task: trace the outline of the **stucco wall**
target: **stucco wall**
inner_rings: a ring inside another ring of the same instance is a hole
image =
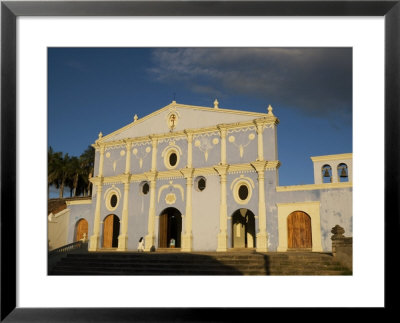
[[[72,243],[75,239],[75,233],[76,225],[80,219],[85,219],[88,223],[88,239],[93,233],[94,214],[93,201],[91,203],[85,204],[69,205],[68,208],[70,212],[68,224],[68,236],[67,243]]]
[[[144,238],[147,233],[148,219],[150,196],[150,192],[143,194],[141,186],[142,182],[133,182],[130,186],[129,196],[128,215],[128,240],[127,244],[129,250],[136,250],[139,240],[142,236]]]
[[[49,251],[60,247],[68,243],[68,233],[70,214],[70,210],[65,209],[60,212],[53,216],[52,215],[51,221],[48,221],[48,243]]]
[[[130,169],[131,173],[140,173],[149,171],[151,169],[152,151],[152,145],[150,141],[145,142],[132,145],[131,152],[131,162]]]
[[[193,210],[192,211],[193,248],[194,250],[215,251],[217,248],[217,237],[219,230],[219,214],[220,192],[219,175],[208,176],[204,176],[206,179],[206,187],[203,191],[193,190],[192,201]]]
[[[311,202],[320,201],[320,222],[321,242],[323,251],[332,251],[331,234],[331,230],[337,223],[344,228],[348,236],[352,236],[352,188],[333,188],[331,189],[323,189],[283,192],[276,192],[276,203],[288,203]],[[275,240],[271,240],[271,248],[276,249]],[[278,232],[274,230],[269,234],[274,234]],[[275,202],[271,200],[271,205]],[[272,226],[269,230],[273,230]]]
[[[218,132],[213,132],[200,135],[193,136],[192,149],[192,163],[195,168],[212,166],[217,164],[220,162],[221,154],[221,143],[220,136]]]

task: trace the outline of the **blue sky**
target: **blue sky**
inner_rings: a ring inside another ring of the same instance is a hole
[[[96,140],[100,131],[105,135],[130,123],[136,113],[140,118],[170,103],[174,98],[179,103],[212,107],[214,99],[218,99],[220,108],[265,112],[269,104],[273,105],[275,115],[281,120],[278,126],[278,154],[281,165],[279,172],[280,185],[313,184],[313,169],[310,156],[352,152],[352,48],[225,48],[48,48],[48,145],[54,149],[77,157]]]

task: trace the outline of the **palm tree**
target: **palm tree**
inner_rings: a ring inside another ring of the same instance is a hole
[[[91,196],[92,192],[91,191],[92,185],[89,179],[93,176],[94,166],[95,153],[95,149],[91,146],[88,146],[86,150],[83,152],[79,158],[82,170],[81,174],[82,182],[81,182],[85,187],[82,188],[83,194],[86,195],[85,192],[86,193]]]
[[[74,198],[77,194],[77,189],[79,177],[82,171],[81,165],[80,164],[80,160],[76,157],[74,156],[69,159],[68,164],[68,173],[67,184],[70,189],[70,197],[74,196]]]
[[[56,167],[55,172],[54,172],[57,179],[55,183],[56,188],[60,189],[59,190],[59,198],[63,198],[64,190],[66,183],[68,179],[71,175],[72,170],[69,164],[71,158],[69,156],[67,152],[66,154],[58,153],[60,154],[58,158],[56,158]]]
[[[48,195],[49,197],[50,186],[52,185],[56,185],[54,186],[59,187],[59,174],[58,169],[60,162],[62,158],[62,153],[60,152],[54,152],[53,148],[50,145],[48,152]]]

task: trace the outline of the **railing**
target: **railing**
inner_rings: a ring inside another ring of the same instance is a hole
[[[57,254],[66,253],[72,251],[72,250],[83,249],[86,247],[87,247],[87,242],[84,242],[80,240],[63,246],[53,250],[49,252],[49,256]]]
[[[68,253],[84,253],[88,252],[88,241],[83,241],[81,240],[76,242],[65,245],[56,249],[52,250],[48,253],[48,272],[49,274],[59,260],[67,256]]]

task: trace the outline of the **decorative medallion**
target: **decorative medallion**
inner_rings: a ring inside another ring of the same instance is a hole
[[[165,198],[165,202],[169,205],[171,205],[175,203],[176,201],[176,195],[174,193],[171,193],[167,194]]]

